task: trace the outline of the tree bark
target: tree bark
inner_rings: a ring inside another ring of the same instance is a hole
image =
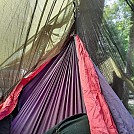
[[[127,63],[126,72],[129,77],[132,77],[133,76],[133,72],[132,68],[134,63],[133,58],[134,60],[134,12],[132,12],[131,21],[132,26],[130,30],[129,41],[129,43],[127,55]]]

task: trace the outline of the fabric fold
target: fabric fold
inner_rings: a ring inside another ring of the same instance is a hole
[[[0,120],[1,120],[5,117],[9,115],[14,109],[16,106],[18,102],[18,98],[20,94],[20,93],[25,85],[33,79],[44,67],[48,64],[50,60],[48,61],[47,61],[34,71],[30,73],[27,77],[23,78],[19,83],[14,89],[5,101],[1,104],[0,105]]]
[[[115,125],[108,107],[103,96],[101,92],[101,89],[99,83],[98,77],[95,70],[92,62],[85,48],[84,47],[82,42],[78,36],[75,36],[76,48],[78,59],[79,70],[81,83],[84,99],[85,104],[89,121],[90,125],[91,133],[94,134],[118,134],[118,132]]]
[[[134,134],[134,120],[133,118],[127,110],[121,101],[110,86],[109,85],[107,81],[106,81],[104,77],[96,66],[94,64],[97,73],[98,75],[99,81],[101,86],[102,92],[106,101],[108,105],[112,115],[115,123],[118,130],[119,134]]]
[[[63,50],[48,63],[46,67],[44,67],[42,71],[27,84],[23,89],[23,91],[20,97],[19,106],[19,111],[17,115],[13,121],[11,127],[11,134],[42,134],[50,129],[63,120],[71,116],[82,113],[86,113],[85,108],[85,106],[83,102],[83,96],[82,96],[80,80],[79,75],[79,71],[77,58],[75,44],[73,36],[68,42]]]

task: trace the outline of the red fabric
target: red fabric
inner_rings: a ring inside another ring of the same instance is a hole
[[[75,39],[76,43],[76,47],[78,59],[79,68],[81,84],[82,88],[83,95],[88,117],[90,124],[91,133],[94,134],[118,134],[117,130],[111,115],[108,107],[102,94],[101,93],[101,89],[99,83],[98,77],[95,70],[92,62],[86,50],[83,45],[83,44],[78,36],[76,36]]]
[[[49,62],[48,60],[47,62],[46,62],[43,64],[37,69],[26,77],[21,80],[20,82],[11,93],[5,101],[5,103],[4,101],[1,105],[0,103],[0,120],[1,120],[5,117],[9,115],[14,109],[15,108],[18,101],[18,97],[20,93],[24,86],[36,76]]]

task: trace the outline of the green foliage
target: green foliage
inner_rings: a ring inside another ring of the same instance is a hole
[[[104,16],[112,30],[116,33],[115,38],[116,39],[121,40],[119,41],[123,43],[119,44],[122,45],[123,50],[122,51],[123,55],[124,53],[126,58],[126,56],[129,44],[129,35],[130,29],[132,25],[130,18],[131,20],[131,11],[129,7],[125,1],[123,0],[114,0],[116,1],[111,4],[108,4],[108,1],[110,0],[106,0],[107,5],[106,3],[104,10]]]

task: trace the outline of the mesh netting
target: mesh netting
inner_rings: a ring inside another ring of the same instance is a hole
[[[0,42],[1,46],[0,61],[0,95],[1,101],[11,92],[14,87],[22,77],[29,73],[40,64],[42,60],[46,60],[56,55],[60,50],[68,34],[73,23],[73,8],[74,10],[73,0],[16,0],[3,0],[0,4],[1,9],[0,16]]]

